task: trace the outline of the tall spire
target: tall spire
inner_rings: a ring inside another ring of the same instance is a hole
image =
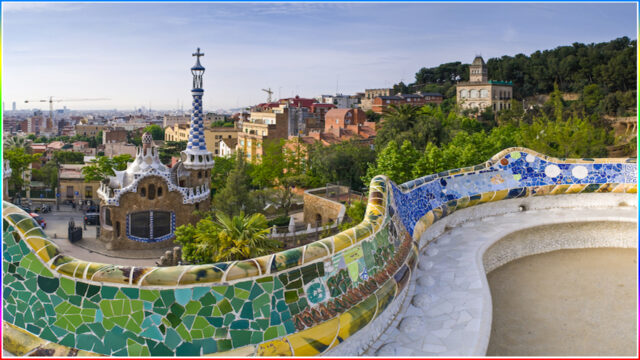
[[[187,149],[182,152],[182,160],[186,169],[209,169],[213,167],[214,162],[211,154],[206,147],[204,132],[204,126],[202,114],[202,99],[204,91],[202,77],[205,69],[200,62],[200,57],[205,55],[200,52],[200,48],[197,48],[197,51],[191,55],[196,57],[196,64],[190,69],[193,76],[193,87],[191,91],[193,99],[193,105]]]

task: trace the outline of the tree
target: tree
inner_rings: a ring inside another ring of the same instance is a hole
[[[596,128],[587,120],[574,116],[564,121],[553,121],[543,118],[538,118],[530,125],[522,126],[520,130],[520,142],[524,146],[547,155],[564,158],[603,157],[607,156],[606,146],[612,143],[612,135],[604,129],[600,128]]]
[[[353,201],[349,206],[346,211],[346,215],[350,221],[340,224],[340,230],[346,230],[357,225],[363,221],[366,210],[367,203],[364,201]]]
[[[15,147],[11,148],[5,149],[3,155],[5,160],[9,160],[12,173],[8,183],[19,191],[22,191],[24,184],[23,175],[28,169],[30,164],[39,160],[41,154],[29,154],[24,147]]]
[[[164,140],[164,135],[165,131],[164,130],[161,126],[155,124],[151,124],[144,128],[143,133],[146,132],[150,133],[152,136],[153,140]]]
[[[211,190],[214,195],[221,189],[225,186],[228,177],[231,171],[235,165],[235,158],[231,157],[227,158],[221,157],[215,157],[214,162],[214,166],[211,171]]]
[[[400,147],[393,139],[387,145],[378,155],[376,164],[370,164],[363,180],[364,184],[369,184],[372,178],[377,175],[385,175],[398,184],[406,182],[414,178],[412,172],[415,163],[419,157],[418,152],[407,139]]]
[[[183,259],[193,263],[210,263],[248,259],[270,254],[281,248],[281,243],[274,239],[269,238],[269,230],[266,218],[261,214],[255,214],[247,216],[242,212],[237,216],[232,217],[218,211],[215,222],[211,216],[200,220],[195,227],[191,224],[179,226],[176,230],[176,237],[175,242],[182,245]]]
[[[213,202],[215,210],[233,216],[240,214],[243,211],[249,213],[257,212],[260,208],[258,202],[250,193],[250,189],[251,179],[248,172],[249,171],[242,152],[238,151],[234,166],[227,177],[225,186],[214,195]]]
[[[53,161],[58,165],[63,164],[84,164],[84,154],[79,152],[67,151],[54,151]]]
[[[166,164],[170,162],[172,157],[181,157],[180,152],[186,150],[187,145],[187,141],[166,141],[163,145],[159,150],[159,157],[161,161]]]
[[[309,169],[308,174],[311,179],[315,179],[313,186],[321,186],[327,183],[338,183],[349,186],[353,189],[359,190],[368,185],[362,183],[362,178],[366,173],[369,164],[375,162],[376,156],[375,151],[368,146],[354,141],[345,141],[340,143],[326,146],[318,142],[312,146],[309,152]]]
[[[31,143],[29,139],[25,137],[17,136],[12,136],[5,139],[3,143],[3,148],[6,149],[12,149],[21,148],[25,149],[26,154],[27,153],[31,153],[32,149],[31,148]]]
[[[53,162],[48,162],[39,169],[32,169],[32,180],[41,181],[45,184],[45,186],[52,189],[56,188],[58,181],[58,165]]]
[[[288,143],[283,140],[281,141],[267,141],[263,143],[263,154],[260,163],[254,165],[251,175],[253,179],[253,184],[263,191],[257,195],[261,196],[263,202],[269,200],[277,204],[286,216],[293,203],[294,194],[293,189],[298,186],[304,186],[310,182],[310,178],[307,174],[307,163],[306,159],[308,151],[306,145],[302,144],[298,141]]]
[[[114,170],[122,171],[126,169],[127,163],[133,161],[131,154],[123,154],[111,158],[104,156],[100,156],[92,160],[89,165],[83,167],[82,172],[85,182],[98,181],[104,180],[109,176],[114,176],[115,174]]]

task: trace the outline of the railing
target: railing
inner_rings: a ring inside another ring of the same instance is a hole
[[[431,224],[459,209],[509,198],[589,192],[637,193],[637,165],[633,159],[554,159],[520,147],[502,151],[486,163],[469,168],[450,170],[397,185],[380,175],[372,179],[365,219],[361,224],[333,236],[302,246],[259,258],[225,263],[156,268],[92,263],[62,254],[27,214],[11,204],[3,202],[3,293],[4,349],[20,355],[33,350],[45,340],[62,353],[80,351],[117,356],[201,356],[211,354],[234,356],[317,355],[339,346],[357,332],[366,333],[372,342],[387,325],[376,320],[392,318],[403,300],[417,260],[417,240]],[[366,347],[368,342],[360,342],[360,347]]]

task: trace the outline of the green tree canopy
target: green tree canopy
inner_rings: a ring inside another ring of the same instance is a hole
[[[376,156],[375,151],[368,146],[359,143],[355,141],[345,141],[340,143],[326,146],[318,142],[311,147],[309,154],[309,174],[311,178],[316,179],[314,186],[322,186],[327,183],[338,183],[349,186],[354,189],[359,190],[368,185],[362,183],[362,178],[366,173],[369,164],[375,162]]]
[[[281,243],[276,240],[269,238],[269,231],[266,218],[261,214],[255,214],[247,216],[241,211],[238,216],[231,217],[223,213],[217,212],[215,221],[209,216],[200,220],[195,227],[191,224],[179,226],[176,230],[176,237],[175,242],[182,245],[183,259],[192,263],[212,263],[226,261],[240,260],[258,257],[278,251],[281,247]]]
[[[29,154],[24,147],[14,147],[3,150],[3,157],[5,160],[9,160],[12,173],[8,184],[12,186],[16,189],[23,190],[24,182],[23,178],[24,172],[28,170],[30,164],[39,160],[41,154]]]
[[[59,150],[61,151],[55,151],[53,157],[53,161],[57,164],[84,164],[84,154],[80,152],[66,151]]]
[[[213,202],[215,210],[233,216],[240,214],[241,212],[252,213],[256,212],[261,209],[258,200],[250,193],[251,183],[251,179],[249,175],[249,168],[247,165],[242,152],[238,152],[233,167],[227,177],[225,186],[214,195]]]
[[[372,178],[377,175],[386,175],[393,181],[399,184],[413,179],[412,171],[415,164],[419,157],[419,152],[413,146],[410,141],[406,140],[400,147],[394,140],[390,140],[384,149],[379,153],[375,164],[370,164],[363,179],[364,184],[369,184]]]
[[[154,124],[152,125],[148,125],[148,126],[144,128],[143,133],[145,132],[149,132],[152,136],[153,140],[164,140],[165,131],[161,126]]]
[[[90,162],[90,164],[82,168],[82,172],[85,182],[98,181],[104,180],[109,176],[114,176],[115,174],[114,170],[122,171],[126,169],[127,163],[133,161],[132,155],[127,154],[122,154],[112,158],[104,156],[97,157]]]

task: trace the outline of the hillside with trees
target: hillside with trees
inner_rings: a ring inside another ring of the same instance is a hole
[[[529,55],[521,54],[491,58],[486,61],[490,79],[502,81],[512,81],[514,99],[521,100],[537,95],[545,95],[551,93],[556,85],[561,92],[582,94],[586,91],[597,94],[597,102],[590,104],[589,111],[615,116],[635,115],[637,78],[637,40],[631,40],[626,36],[608,42],[587,44],[575,43],[569,46],[560,46],[551,50],[537,51]],[[468,81],[468,65],[460,62],[452,62],[433,67],[420,69],[415,75],[415,82],[411,84],[398,83],[393,88],[397,92],[433,91],[442,93],[445,97],[444,108],[451,108],[455,103],[455,85],[457,81]]]

